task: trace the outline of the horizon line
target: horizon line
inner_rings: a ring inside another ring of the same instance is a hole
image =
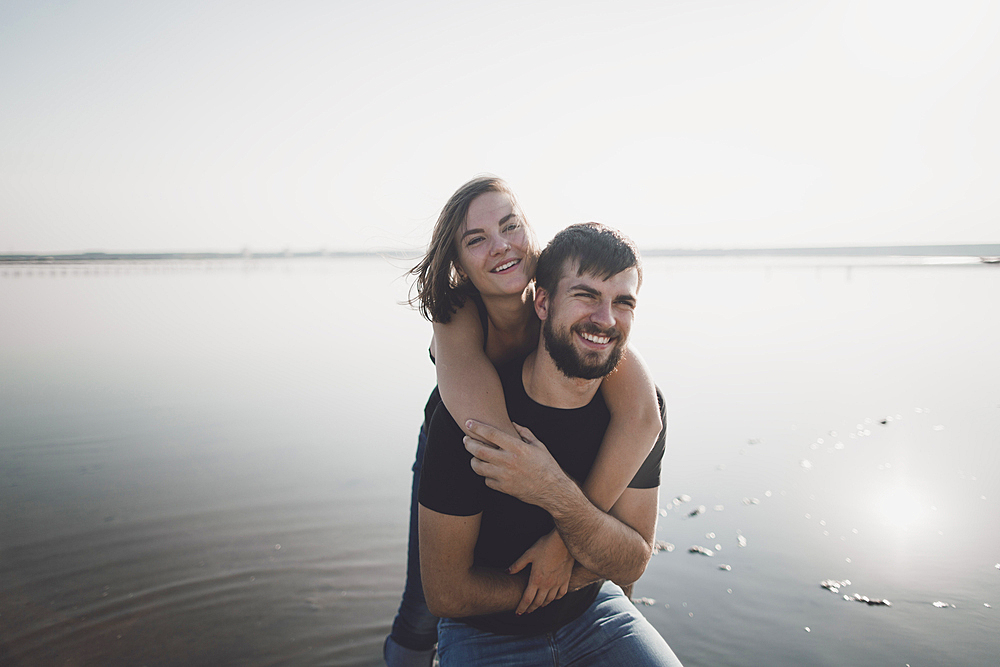
[[[230,252],[201,251],[160,252],[140,251],[97,251],[50,253],[12,253],[0,255],[0,263],[30,263],[128,261],[270,259],[400,257],[415,253],[423,254],[421,249],[398,249],[336,251],[323,249],[308,251],[293,251],[289,249],[277,251],[251,251],[247,249]],[[737,247],[693,248],[661,248],[639,249],[643,257],[781,256],[861,256],[962,257],[1000,257],[1000,243],[990,244],[949,244],[793,247],[779,248],[741,248]]]

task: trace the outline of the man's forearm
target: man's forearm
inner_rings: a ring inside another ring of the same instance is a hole
[[[589,501],[581,489],[561,468],[545,447],[528,429],[515,425],[521,439],[517,440],[491,426],[471,421],[467,425],[471,433],[484,439],[465,438],[466,449],[473,455],[471,465],[474,471],[485,478],[488,487],[542,508],[551,515],[566,546],[575,559],[597,575],[623,585],[631,583],[640,577],[650,557],[656,520],[657,489],[626,489],[612,507],[609,515]]]
[[[452,581],[445,586],[438,587],[426,586],[426,596],[429,608],[434,615],[441,617],[456,618],[516,610],[528,582],[528,572],[523,572],[513,575],[495,569],[482,567],[473,567],[461,581]]]
[[[637,531],[611,515],[601,511],[589,501],[578,486],[567,478],[566,484],[561,484],[551,495],[544,508],[553,516],[557,528],[568,550],[579,563],[597,577],[609,579],[621,585],[633,583],[641,576],[652,553],[650,543]]]

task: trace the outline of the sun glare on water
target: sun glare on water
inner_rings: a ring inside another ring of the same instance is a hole
[[[876,499],[876,507],[879,515],[886,524],[899,529],[907,529],[915,526],[922,520],[926,518],[927,512],[927,506],[924,500],[918,493],[907,487],[898,486],[890,489]]]

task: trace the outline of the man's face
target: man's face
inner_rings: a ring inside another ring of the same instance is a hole
[[[554,293],[541,296],[545,301],[542,328],[545,347],[559,370],[569,377],[588,379],[602,378],[614,370],[625,350],[637,300],[638,273],[635,268],[627,269],[605,280],[592,275],[577,276],[576,262],[570,262],[565,269]]]

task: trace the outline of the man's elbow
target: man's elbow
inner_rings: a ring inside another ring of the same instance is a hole
[[[425,579],[424,582],[424,596],[427,607],[434,616],[441,617],[452,617],[452,607],[453,603],[444,586],[435,585]]]
[[[447,605],[444,600],[438,600],[437,598],[427,595],[425,598],[427,602],[427,610],[439,618],[451,618],[451,613]]]
[[[613,576],[608,578],[614,583],[624,588],[633,584],[641,577],[647,566],[652,554],[652,544],[644,543],[645,547],[628,566],[621,569]]]
[[[459,587],[455,587],[444,585],[424,585],[425,600],[430,613],[440,618],[457,618],[469,615],[467,611],[465,602],[461,596]]]

